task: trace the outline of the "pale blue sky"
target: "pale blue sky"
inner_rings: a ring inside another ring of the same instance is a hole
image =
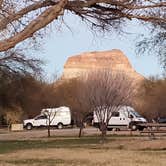
[[[149,55],[140,56],[136,55],[135,50],[135,42],[138,38],[137,33],[143,33],[147,30],[138,26],[138,24],[134,23],[131,25],[126,26],[124,30],[130,32],[131,34],[126,35],[122,37],[117,37],[119,36],[112,32],[104,36],[102,35],[95,36],[88,28],[86,24],[81,24],[79,20],[75,17],[71,16],[67,16],[65,20],[67,20],[66,24],[70,26],[70,30],[62,25],[63,28],[55,26],[61,31],[54,31],[46,38],[45,43],[42,48],[42,52],[35,52],[38,54],[46,61],[45,70],[48,77],[49,77],[57,72],[61,74],[63,70],[63,67],[68,57],[84,52],[93,51],[98,51],[115,49],[119,49],[123,51],[136,71],[141,74],[147,77],[153,75],[161,74],[161,68],[156,57],[152,55],[148,56]],[[54,29],[54,27],[52,24],[51,28]]]

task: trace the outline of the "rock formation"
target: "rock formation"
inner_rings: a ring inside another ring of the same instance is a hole
[[[131,78],[135,81],[140,81],[144,79],[144,77],[137,73],[133,68],[130,63],[128,59],[124,54],[123,52],[117,49],[112,49],[114,50],[107,51],[89,52],[78,55],[73,56],[69,57],[67,61],[64,66],[64,69],[62,79],[69,79],[81,76],[83,74],[92,70],[96,70],[104,68],[105,69],[106,68],[116,72],[117,71],[121,71],[125,73]]]

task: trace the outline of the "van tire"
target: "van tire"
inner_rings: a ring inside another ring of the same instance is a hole
[[[136,124],[133,124],[131,127],[132,132],[133,131],[136,131],[138,129]]]
[[[112,131],[114,129],[112,128],[107,128],[108,131]]]
[[[28,130],[32,130],[33,126],[31,123],[28,123],[26,126],[27,131]]]
[[[59,129],[63,129],[63,124],[62,123],[58,123],[57,128]]]
[[[144,129],[144,127],[138,127],[139,132],[140,131],[143,131]]]
[[[113,128],[112,131],[120,131],[120,128]]]

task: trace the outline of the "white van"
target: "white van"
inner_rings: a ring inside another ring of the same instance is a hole
[[[107,128],[111,130],[112,129],[120,130],[121,129],[125,127],[130,128],[133,130],[138,130],[136,129],[142,130],[145,128],[141,126],[138,125],[141,123],[145,123],[148,121],[144,118],[133,109],[132,107],[128,106],[124,106],[122,107],[117,111],[111,113],[111,117],[108,124]],[[99,128],[99,121],[97,117],[96,113],[94,110],[93,117],[93,124],[94,126],[98,126]]]
[[[32,119],[28,119],[23,121],[24,126],[27,130],[31,130],[33,127],[37,127],[48,126],[50,120],[50,126],[57,126],[58,129],[62,129],[63,127],[71,124],[71,113],[69,108],[64,106],[63,107],[55,108],[50,108],[42,109],[41,114],[36,116],[36,117]]]

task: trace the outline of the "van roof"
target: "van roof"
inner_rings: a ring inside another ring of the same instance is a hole
[[[63,106],[55,108],[46,108],[42,109],[41,113],[42,112],[47,111],[55,111],[53,112],[60,111],[70,111],[69,107]]]

